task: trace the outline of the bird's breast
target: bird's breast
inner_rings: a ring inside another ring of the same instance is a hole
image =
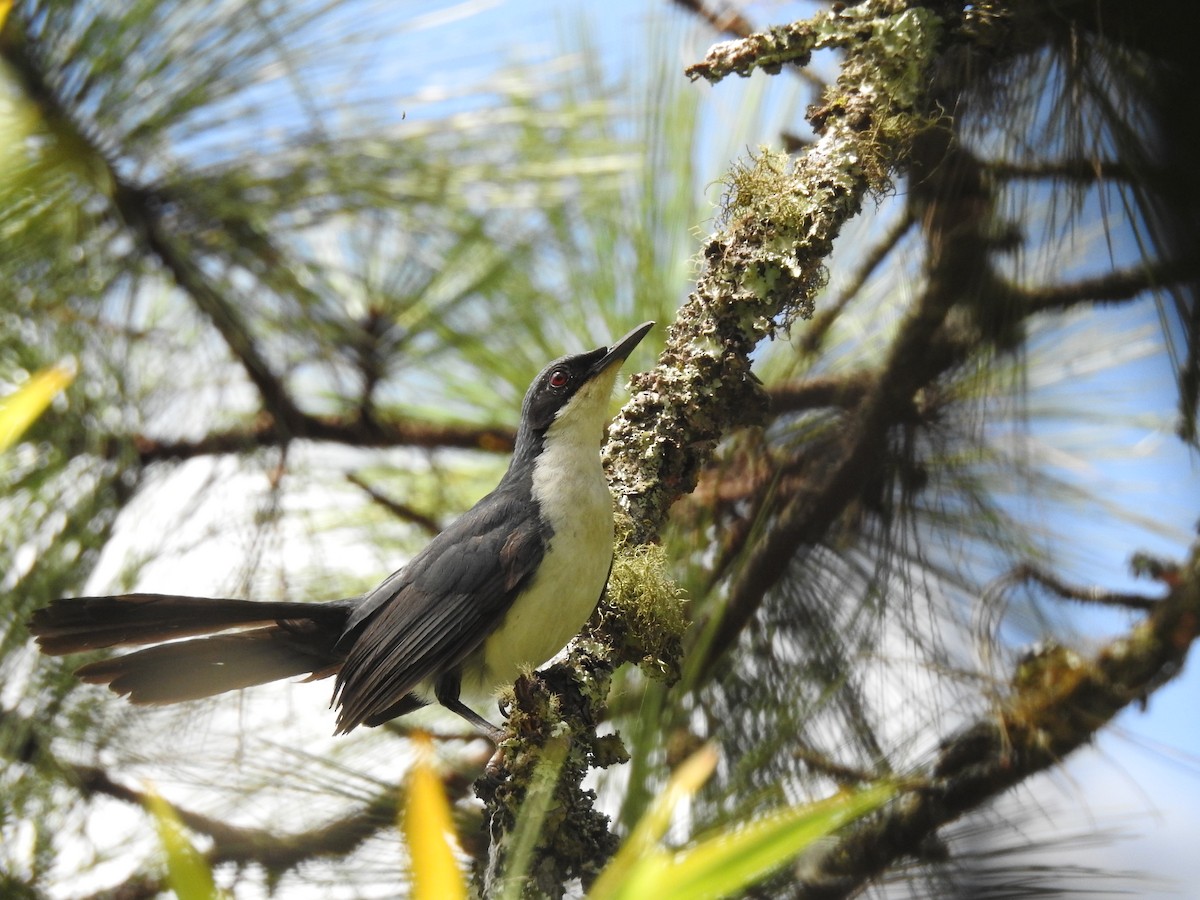
[[[594,439],[578,447],[569,442],[549,443],[533,468],[533,493],[540,515],[551,533],[542,563],[493,633],[487,638],[479,654],[462,671],[464,688],[479,693],[490,693],[514,680],[523,667],[537,667],[555,655],[579,632],[591,614],[605,586],[611,563],[614,534],[612,503]]]

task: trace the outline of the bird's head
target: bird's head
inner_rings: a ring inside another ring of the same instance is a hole
[[[653,321],[639,326],[611,345],[579,354],[562,357],[548,364],[531,384],[523,402],[518,448],[525,441],[534,441],[550,435],[578,436],[582,440],[598,442],[601,437],[614,384],[622,363],[653,326]]]

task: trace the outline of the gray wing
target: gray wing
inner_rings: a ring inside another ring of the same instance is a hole
[[[334,702],[339,706],[337,733],[343,733],[393,707],[422,682],[455,668],[495,629],[543,557],[546,539],[531,501],[516,500],[512,494],[498,491],[488,496],[437,537],[401,571],[393,575],[368,596],[347,631],[348,651],[335,686]]]

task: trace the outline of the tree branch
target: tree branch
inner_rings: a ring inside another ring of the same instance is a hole
[[[714,8],[701,0],[673,0],[677,5],[693,13],[705,21],[718,33],[723,33],[735,38],[751,39],[756,31],[751,22],[747,19],[732,5],[725,5],[720,8]],[[796,67],[792,71],[808,83],[816,91],[823,91],[827,86],[824,80],[805,67]]]
[[[142,464],[165,461],[181,461],[201,456],[243,453],[255,449],[285,446],[290,440],[301,439],[337,443],[352,447],[373,448],[411,447],[434,449],[471,449],[498,453],[511,452],[515,435],[509,428],[405,422],[384,422],[305,415],[292,422],[292,430],[282,431],[272,419],[259,420],[249,427],[212,432],[196,440],[173,441],[138,435],[132,439]]]
[[[162,210],[166,204],[152,189],[133,185],[121,178],[115,167],[109,164],[114,207],[130,231],[141,237],[142,243],[171,275],[178,287],[187,294],[198,309],[207,317],[260,394],[264,407],[280,425],[287,426],[298,421],[302,415],[284,384],[260,352],[248,323],[233,303],[195,261],[194,252],[180,250],[177,239],[163,220]]]
[[[1064,310],[1083,302],[1108,303],[1128,301],[1147,291],[1166,288],[1200,277],[1200,269],[1195,260],[1158,262],[1110,272],[1091,278],[1034,288],[1025,288],[1008,284],[1004,288],[1010,302],[1029,314]]]
[[[417,525],[430,537],[436,536],[441,530],[440,524],[433,518],[407,505],[394,500],[380,492],[355,474],[351,473],[346,476],[347,481],[359,488],[374,502],[378,504],[401,520]]]
[[[1015,568],[1003,578],[1002,582],[1012,584],[1024,582],[1034,582],[1062,598],[1079,602],[1097,605],[1130,609],[1145,612],[1153,611],[1161,601],[1141,594],[1105,591],[1097,587],[1082,587],[1068,584],[1050,573],[1028,563]]]
[[[821,115],[819,140],[792,165],[786,156],[763,155],[731,176],[721,228],[708,239],[701,254],[706,264],[693,293],[670,328],[658,368],[632,378],[633,396],[611,426],[607,449],[614,492],[634,522],[632,544],[653,540],[671,504],[694,486],[717,441],[733,427],[760,419],[765,407],[749,362],[749,352],[763,339],[812,313],[813,297],[826,281],[823,264],[842,225],[859,211],[863,197],[887,186],[887,175],[905,160],[914,133],[927,124],[918,104],[919,71],[931,61],[940,29],[927,11],[895,12],[892,4],[867,2],[838,11],[829,11],[787,28],[789,52],[801,58],[807,50],[851,44],[837,88]],[[755,59],[761,59],[760,44],[780,41],[759,36],[744,42],[730,42]]]
[[[279,834],[265,829],[241,827],[177,806],[172,806],[181,822],[190,829],[211,839],[214,844],[205,856],[211,865],[229,862],[237,864],[255,863],[277,875],[313,858],[346,855],[378,831],[394,823],[399,801],[398,791],[388,788],[359,808],[336,820],[308,830],[291,834]],[[116,782],[101,768],[90,766],[63,765],[65,776],[74,783],[83,796],[104,796],[144,808],[148,799],[146,793]]]
[[[852,409],[859,405],[867,395],[877,378],[868,372],[855,372],[847,375],[819,377],[775,385],[767,389],[771,416],[829,407]]]
[[[816,125],[820,138],[794,165],[788,156],[765,153],[731,176],[721,226],[707,241],[702,252],[705,266],[694,291],[671,326],[656,370],[632,377],[633,395],[611,426],[605,451],[611,485],[627,527],[617,550],[623,556],[653,543],[674,501],[694,487],[718,440],[733,426],[761,419],[765,405],[748,357],[759,341],[812,312],[813,297],[826,281],[823,264],[842,225],[859,211],[864,197],[887,186],[887,174],[905,162],[913,134],[925,125],[922,90],[940,33],[938,21],[926,10],[902,10],[894,3],[870,1],[825,12],[788,28],[790,59],[800,60],[819,47],[847,46],[840,81]],[[612,673],[621,662],[642,662],[639,652],[618,634],[604,632],[604,604],[599,620],[602,639],[577,641],[556,680],[555,702],[562,714],[553,739],[570,736],[571,745],[555,797],[573,798],[563,808],[591,807],[580,783],[588,765],[602,765],[614,755],[594,734]],[[493,843],[492,872],[528,790],[528,778],[552,737],[541,728],[507,741],[490,776],[509,786],[502,793],[480,786]],[[596,855],[583,862],[587,872],[602,864],[612,842],[596,843],[598,819],[584,815],[566,820],[543,839],[591,848]],[[560,885],[579,874],[580,860],[557,857],[543,846],[537,856],[543,866],[559,866],[538,875]],[[642,580],[626,588],[610,581],[608,605],[638,609]],[[528,711],[536,723],[539,704],[525,701],[518,690],[513,715]],[[736,45],[761,46],[758,35]]]
[[[191,830],[210,838],[212,845],[204,856],[210,865],[255,863],[273,875],[279,875],[315,858],[346,856],[376,833],[393,825],[403,796],[394,787],[388,787],[352,811],[330,822],[299,832],[284,834],[265,829],[237,826],[179,806],[172,806],[180,821]],[[0,745],[11,760],[19,764],[37,763],[71,785],[85,798],[105,797],[146,809],[147,793],[117,782],[101,767],[69,763],[57,758],[41,739],[36,724],[13,711],[0,709],[0,721],[6,734],[21,738]],[[443,782],[450,797],[463,797],[470,790],[471,779],[460,772],[450,771],[443,774]],[[130,887],[149,883],[144,875],[135,875]],[[101,892],[98,896],[112,896],[114,892]]]
[[[165,211],[183,201],[152,187],[136,185],[125,178],[106,152],[95,130],[80,124],[48,80],[40,54],[26,39],[14,14],[7,19],[0,50],[22,82],[22,89],[34,100],[58,134],[64,135],[74,149],[100,174],[90,187],[107,197],[113,215],[133,236],[143,256],[154,257],[212,324],[260,394],[264,406],[280,424],[292,423],[301,415],[283,382],[260,352],[248,324],[235,305],[204,270],[195,248],[180,249],[180,238],[164,220]],[[264,252],[282,257],[260,233],[256,237]]]
[[[747,38],[754,32],[753,25],[735,7],[726,5],[718,9],[709,5],[702,0],[673,0],[677,5],[701,18],[719,33],[726,33],[734,37]]]
[[[1059,764],[1067,755],[1084,745],[1120,711],[1179,674],[1186,655],[1200,631],[1200,545],[1195,546],[1177,584],[1127,636],[1114,640],[1089,660],[1061,648],[1053,648],[1031,663],[1025,661],[1014,676],[1012,695],[990,716],[962,730],[944,742],[924,786],[904,794],[883,811],[847,831],[814,864],[818,874],[807,876],[798,895],[813,900],[851,896],[900,858],[918,856],[922,846],[938,829],[1037,773]]]
[[[984,163],[990,175],[1003,179],[1066,179],[1084,181],[1116,180],[1134,182],[1145,175],[1134,171],[1127,165],[1117,161],[1084,159],[1083,158],[1039,163],[1017,162],[994,160]]]

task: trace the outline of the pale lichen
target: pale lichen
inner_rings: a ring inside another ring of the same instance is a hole
[[[733,428],[762,420],[765,398],[751,367],[750,355],[758,343],[812,314],[814,297],[826,281],[823,264],[842,225],[859,210],[865,196],[890,189],[889,173],[903,164],[911,137],[928,124],[922,90],[940,33],[937,17],[894,0],[868,0],[851,7],[834,6],[805,21],[714,47],[707,59],[687,74],[715,81],[731,72],[772,71],[826,46],[845,50],[842,74],[809,118],[819,138],[799,159],[763,150],[731,173],[718,229],[702,245],[696,286],[671,325],[656,369],[632,376],[630,400],[611,425],[604,458],[615,500],[623,514],[608,599],[589,633],[576,641],[569,659],[539,674],[540,690],[517,688],[517,704],[550,712],[539,691],[557,696],[561,715],[573,723],[575,738],[564,766],[559,800],[580,816],[566,818],[547,841],[573,841],[580,847],[595,842],[582,865],[572,861],[570,847],[560,846],[538,858],[549,864],[559,853],[561,877],[587,877],[612,849],[600,815],[589,815],[564,785],[582,778],[584,763],[619,760],[624,752],[611,737],[603,745],[594,732],[613,669],[628,660],[669,678],[677,671],[684,620],[681,602],[656,539],[676,498],[691,491],[719,440]],[[504,748],[513,789],[529,776],[527,758],[548,738],[534,718],[520,747]],[[510,827],[511,807],[496,797],[487,800],[494,841]]]
[[[855,6],[830,8],[805,21],[715,46],[703,63],[688,69],[688,75],[716,81],[730,73],[748,74],[755,68],[771,69],[785,62],[803,62],[814,48],[840,47],[846,54],[839,80],[809,117],[820,138],[796,161],[784,153],[761,150],[731,172],[717,229],[703,244],[697,285],[671,327],[657,369],[633,377],[633,395],[612,426],[606,458],[619,505],[634,519],[633,544],[649,543],[659,531],[674,500],[691,490],[718,440],[734,427],[756,422],[766,407],[748,358],[756,344],[812,314],[814,298],[826,282],[824,263],[843,224],[860,210],[864,196],[890,191],[889,173],[901,163],[913,136],[929,124],[929,114],[920,104],[942,28],[933,13],[892,0],[868,0]]]

